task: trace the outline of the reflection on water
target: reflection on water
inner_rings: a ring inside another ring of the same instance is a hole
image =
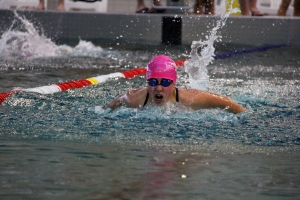
[[[210,152],[200,147],[194,150],[177,149],[177,150],[164,147],[145,147],[138,145],[120,145],[111,143],[99,145],[89,145],[76,143],[33,140],[17,140],[13,141],[5,141],[5,145],[0,145],[1,159],[5,164],[1,161],[1,181],[0,192],[2,197],[31,199],[55,198],[114,199],[241,199],[251,199],[255,198],[262,199],[288,199],[299,199],[299,164],[298,154],[291,150],[282,150],[272,154],[272,146],[268,150],[258,147],[247,148],[251,151],[245,154],[247,147],[242,146],[244,153],[233,153],[230,146],[226,147],[228,151],[218,152]],[[251,153],[252,149],[256,149],[258,153]]]

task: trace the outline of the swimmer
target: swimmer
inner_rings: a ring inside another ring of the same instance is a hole
[[[153,58],[149,63],[147,67],[146,74],[147,88],[143,88],[133,89],[124,94],[119,96],[107,105],[106,107],[110,108],[113,110],[119,107],[123,106],[131,108],[142,108],[149,105],[163,106],[169,102],[174,103],[178,103],[188,108],[195,110],[201,109],[218,108],[224,109],[229,112],[234,113],[239,113],[247,110],[236,102],[227,97],[216,94],[206,91],[194,89],[184,89],[175,87],[177,78],[176,65],[174,61],[170,58],[164,55],[160,55]]]

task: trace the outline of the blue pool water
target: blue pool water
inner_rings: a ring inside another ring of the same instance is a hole
[[[299,155],[300,133],[299,128],[300,88],[300,48],[286,46],[265,51],[239,55],[226,59],[214,61],[206,67],[210,78],[208,90],[230,97],[247,108],[247,112],[236,115],[218,109],[191,111],[176,107],[152,108],[142,110],[121,108],[113,112],[100,108],[128,89],[145,86],[144,76],[129,79],[114,79],[93,86],[47,95],[22,92],[11,96],[0,106],[0,150],[1,154],[0,173],[0,199],[75,199],[255,199],[300,199],[300,164]],[[20,88],[30,88],[97,76],[145,66],[154,55],[165,54],[176,60],[185,58],[190,52],[190,47],[183,46],[167,47],[147,47],[139,49],[119,50],[114,47],[97,47],[87,41],[81,41],[77,47],[49,45],[58,54],[44,55],[36,54],[28,47],[13,55],[9,50],[3,51],[0,60],[0,93]],[[246,46],[228,46],[216,44],[215,54],[250,48]],[[178,87],[190,87],[187,75],[182,68],[178,68]],[[17,46],[7,45],[11,48]]]

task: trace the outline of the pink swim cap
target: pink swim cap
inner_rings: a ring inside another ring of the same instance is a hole
[[[167,56],[163,55],[159,55],[159,56],[154,57],[149,63],[147,67],[146,76],[146,78],[147,80],[153,78],[164,78],[172,80],[174,83],[175,84],[176,84],[177,74],[176,69],[176,65],[174,61],[170,58]]]

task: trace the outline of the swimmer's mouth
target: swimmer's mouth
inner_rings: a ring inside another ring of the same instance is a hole
[[[163,96],[159,94],[156,94],[155,97],[157,99],[163,99]]]

